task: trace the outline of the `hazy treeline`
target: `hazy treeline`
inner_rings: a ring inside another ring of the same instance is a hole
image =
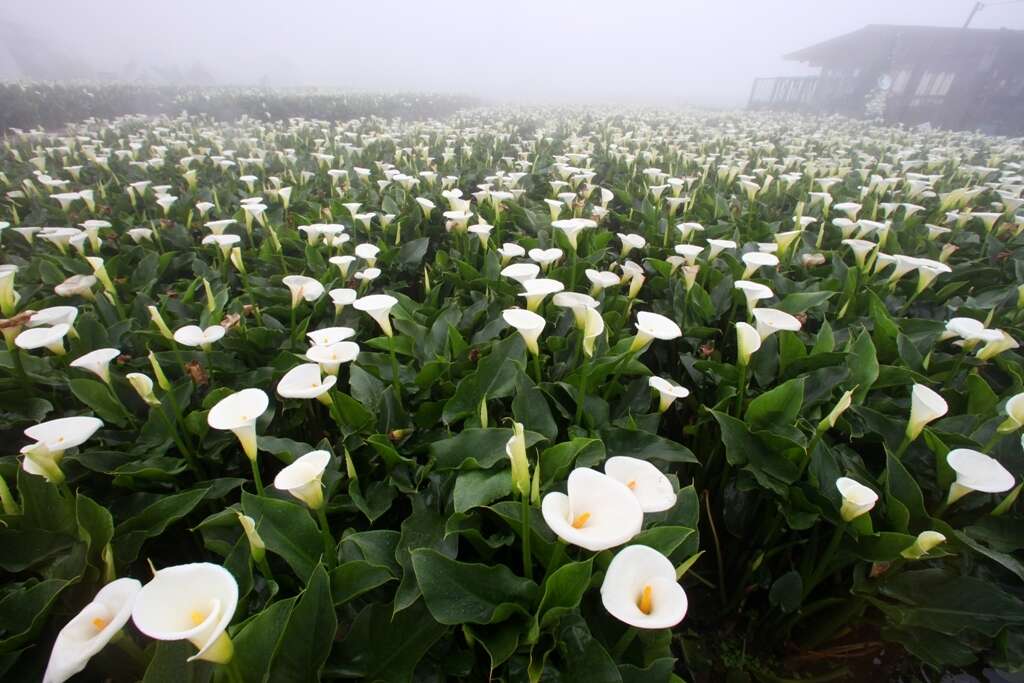
[[[174,114],[182,111],[208,115],[221,120],[234,120],[244,115],[263,120],[279,120],[292,117],[344,120],[371,115],[386,117],[415,118],[443,116],[461,108],[475,104],[476,100],[468,96],[406,93],[381,94],[365,93],[346,93],[300,89],[273,89],[230,87],[191,87],[162,85],[114,84],[0,83],[0,131],[11,127],[52,129],[90,117],[110,118],[126,114]]]

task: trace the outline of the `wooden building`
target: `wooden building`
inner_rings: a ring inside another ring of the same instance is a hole
[[[856,117],[880,117],[887,123],[913,125],[925,123],[946,129],[973,130],[1006,135],[1024,135],[1024,31],[1001,29],[974,29],[920,26],[870,25],[784,56],[820,68],[818,76],[755,79],[748,106],[754,108],[841,114]]]

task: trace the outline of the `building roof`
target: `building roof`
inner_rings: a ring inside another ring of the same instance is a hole
[[[865,61],[875,57],[891,55],[895,51],[907,55],[918,53],[933,53],[939,48],[946,52],[973,51],[986,48],[996,43],[1024,47],[1024,31],[1005,29],[974,29],[970,28],[876,24],[869,24],[858,30],[838,36],[785,55],[785,59],[804,62],[816,66]]]

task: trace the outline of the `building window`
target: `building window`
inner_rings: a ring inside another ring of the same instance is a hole
[[[891,92],[894,94],[902,94],[905,90],[910,79],[911,73],[909,69],[904,69],[897,72],[894,77],[891,88]]]
[[[951,72],[925,72],[919,81],[914,95],[921,97],[941,97],[947,95],[951,87],[955,74]]]

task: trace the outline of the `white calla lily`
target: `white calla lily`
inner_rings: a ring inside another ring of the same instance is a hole
[[[238,439],[247,457],[255,463],[257,457],[258,445],[256,430],[256,421],[269,407],[269,398],[265,392],[257,388],[247,388],[221,399],[210,411],[207,416],[207,422],[212,429],[231,430]]]
[[[85,607],[63,627],[56,637],[43,678],[43,683],[62,683],[83,670],[91,658],[106,646],[121,630],[130,618],[135,599],[141,589],[141,582],[131,578],[122,578],[113,581],[102,587]]]
[[[503,310],[502,316],[506,324],[516,329],[523,338],[530,353],[534,355],[540,355],[538,339],[546,324],[546,320],[541,316],[529,310],[514,308]]]
[[[187,661],[201,660],[224,664],[230,661],[234,653],[233,644],[226,631],[237,607],[238,585],[232,574],[226,568],[210,563],[192,563],[163,568],[156,572],[154,577],[138,593],[132,608],[132,620],[138,630],[151,638],[166,641],[189,640],[199,651]]]
[[[659,412],[665,412],[672,403],[677,399],[687,397],[691,392],[683,386],[676,385],[665,379],[654,375],[648,378],[649,387],[659,392]]]
[[[948,411],[948,404],[937,392],[921,384],[914,384],[912,391],[911,411],[906,430],[906,437],[912,440],[916,438],[927,424],[945,415]]]
[[[597,552],[626,543],[640,532],[643,519],[643,511],[637,498],[625,484],[603,473],[588,468],[577,468],[570,473],[567,483],[567,493],[551,492],[544,496],[542,503],[542,512],[545,522],[554,533],[566,542]]]
[[[176,342],[183,345],[191,347],[199,347],[206,351],[210,349],[213,343],[220,340],[224,336],[226,332],[225,328],[220,325],[212,325],[204,329],[194,325],[189,325],[178,329],[174,333],[173,337]]]
[[[762,341],[779,331],[799,331],[802,325],[798,319],[792,315],[776,309],[768,308],[755,308],[752,312],[755,320],[756,330]]]
[[[872,510],[878,499],[878,495],[875,491],[848,477],[841,477],[834,482],[842,497],[842,506],[839,514],[846,523]]]
[[[371,316],[378,324],[386,336],[392,337],[394,333],[392,327],[390,319],[390,312],[393,307],[398,304],[398,299],[389,295],[383,294],[378,294],[361,297],[353,302],[353,307]]]
[[[1015,484],[1015,478],[998,460],[975,450],[964,448],[950,450],[946,457],[947,462],[956,474],[956,479],[950,487],[947,498],[946,504],[951,505],[965,495],[973,491],[988,493],[1000,493],[1011,490]]]
[[[656,467],[648,461],[628,456],[614,456],[604,461],[604,473],[622,483],[635,495],[644,513],[658,512],[670,509],[676,504],[677,495],[669,479]]]
[[[121,350],[114,348],[103,348],[92,351],[77,358],[69,363],[69,366],[81,369],[92,373],[96,375],[105,383],[109,385],[111,381],[109,369],[109,363],[121,355]]]
[[[275,488],[289,493],[304,503],[312,510],[319,510],[324,504],[322,481],[322,477],[330,460],[330,452],[323,450],[316,450],[303,455],[281,470],[276,476],[274,482]]]
[[[632,351],[638,350],[654,339],[669,341],[682,337],[682,330],[674,321],[662,315],[650,312],[642,311],[637,314],[636,328],[637,332],[631,346]]]
[[[604,607],[612,616],[633,627],[644,629],[665,629],[673,627],[683,620],[688,608],[688,599],[683,587],[678,583],[672,562],[660,552],[644,545],[631,545],[619,551],[608,566],[601,588],[601,597]]]

